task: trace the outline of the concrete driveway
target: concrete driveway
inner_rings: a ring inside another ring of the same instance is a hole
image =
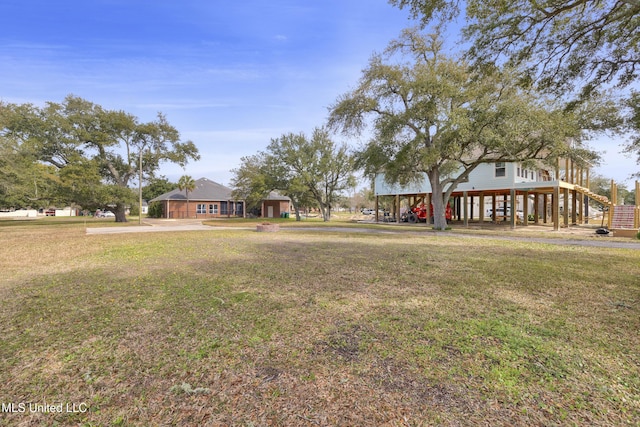
[[[87,228],[86,235],[129,233],[187,231],[245,230],[255,230],[255,227],[243,227],[207,226],[202,224],[202,220],[190,219],[173,220],[169,219],[145,219],[142,226],[134,225],[123,226]],[[434,235],[475,239],[490,239],[522,241],[561,245],[633,249],[640,250],[640,242],[629,239],[629,241],[611,240],[608,236],[591,239],[580,239],[567,234],[566,238],[559,237],[549,238],[540,237],[533,234],[529,236],[511,236],[499,235],[497,231],[495,235],[483,235],[467,234],[456,232],[433,232]],[[424,231],[379,229],[339,227],[299,227],[291,226],[280,230],[300,232],[309,231],[320,231],[395,234],[403,233],[409,235],[414,234],[424,236]]]
[[[202,220],[180,219],[182,220],[164,219],[145,219],[141,226],[136,223],[125,226],[102,227],[86,228],[86,235],[129,233],[164,232],[176,231],[210,231],[218,229],[251,229],[248,227],[215,227],[203,225]]]

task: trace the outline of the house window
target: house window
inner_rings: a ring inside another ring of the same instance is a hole
[[[495,177],[505,177],[506,175],[506,167],[504,162],[496,162],[495,165]]]
[[[197,214],[206,214],[206,204],[197,204],[196,211]]]
[[[216,204],[209,204],[209,214],[217,214],[218,212],[218,205]]]
[[[521,175],[521,169],[519,166],[517,169],[517,177],[520,177]]]

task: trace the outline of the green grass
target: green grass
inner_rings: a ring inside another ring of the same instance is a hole
[[[285,230],[275,233],[233,230],[85,236],[83,222],[0,225],[0,258],[1,282],[0,403],[86,403],[87,413],[17,413],[0,415],[0,425],[335,425],[637,425],[640,414],[640,250],[609,249],[465,238],[451,234],[373,234],[342,231]]]

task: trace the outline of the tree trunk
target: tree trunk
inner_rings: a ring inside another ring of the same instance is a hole
[[[301,221],[301,219],[299,209],[299,205],[293,197],[291,197],[292,205],[295,213],[296,221]]]
[[[446,204],[444,200],[443,189],[440,180],[440,175],[438,170],[431,170],[428,174],[432,190],[432,198],[434,222],[433,228],[436,230],[444,230],[447,228],[446,213]],[[428,211],[431,207],[427,207]]]
[[[325,222],[329,222],[330,220],[330,216],[331,210],[330,206],[326,206],[322,208],[323,217],[323,221]]]
[[[122,204],[116,204],[116,206],[114,210],[115,218],[115,222],[127,222],[125,211],[125,206]]]

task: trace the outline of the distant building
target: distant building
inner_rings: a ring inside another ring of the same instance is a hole
[[[282,217],[284,213],[288,216],[291,212],[291,200],[289,197],[280,195],[278,192],[272,191],[267,198],[263,199],[261,209],[262,217],[267,218],[271,218]]]
[[[188,204],[187,201],[187,195],[185,190],[176,189],[161,195],[149,201],[149,203],[160,202],[162,205],[163,218],[181,219],[184,218],[200,218],[241,217],[245,217],[245,205],[244,201],[233,200],[231,189],[225,186],[205,178],[201,178],[195,181],[195,186],[194,190],[188,193]]]
[[[514,227],[518,219],[526,226],[530,221],[546,223],[552,222],[556,230],[560,225],[561,219],[565,226],[584,222],[588,219],[589,199],[594,199],[606,207],[612,206],[611,201],[588,190],[589,184],[589,170],[575,165],[569,160],[565,160],[552,167],[540,165],[536,167],[526,166],[520,163],[498,162],[481,164],[469,174],[468,180],[459,183],[451,195],[450,201],[454,216],[457,220],[466,222],[476,219],[480,221],[488,220],[492,221],[503,220],[511,221]],[[380,173],[375,178],[376,209],[380,197],[393,197],[392,216],[400,217],[402,202],[410,207],[422,204],[429,205],[433,196],[430,183],[426,175],[422,181],[403,186],[386,183],[384,174]]]

